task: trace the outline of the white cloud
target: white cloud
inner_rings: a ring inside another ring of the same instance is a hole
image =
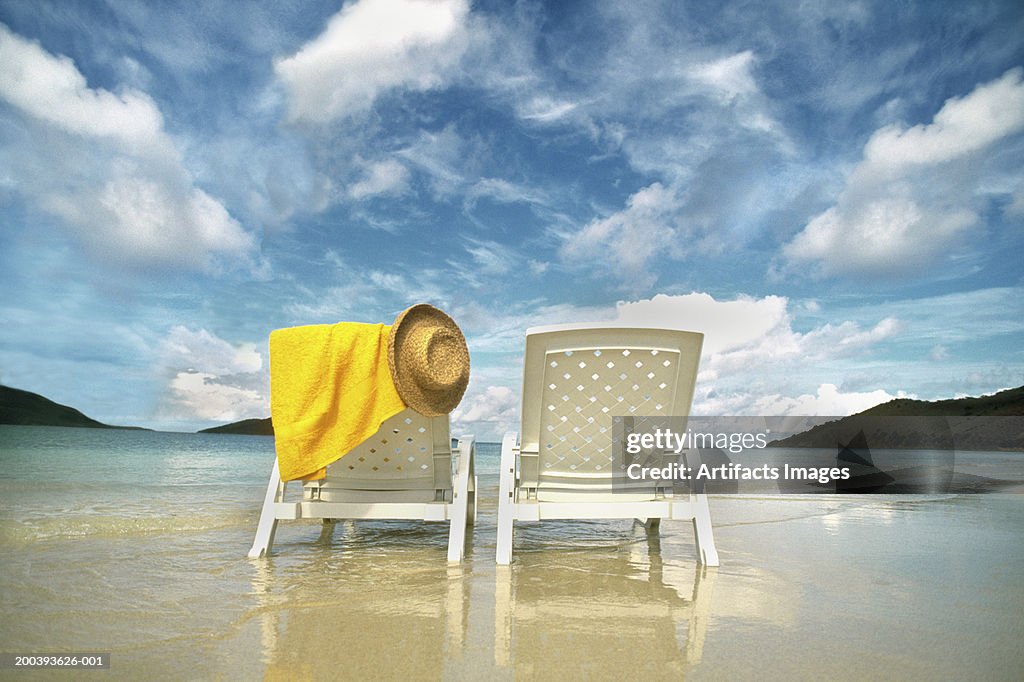
[[[1024,216],[1024,187],[1020,187],[1017,191],[1013,193],[1010,204],[1005,209],[1007,215],[1018,217]]]
[[[538,123],[552,123],[563,119],[577,108],[578,103],[553,98],[546,95],[536,95],[527,101],[518,103],[517,112],[521,118]]]
[[[465,249],[472,257],[474,264],[472,270],[466,274],[477,273],[486,277],[499,276],[507,274],[513,266],[520,262],[522,256],[509,247],[492,241],[467,238]]]
[[[252,343],[233,344],[220,338],[204,329],[192,330],[182,326],[175,326],[169,331],[160,348],[161,361],[169,377],[165,402],[165,412],[178,419],[232,421],[247,418],[261,418],[269,415],[269,387],[262,356]]]
[[[406,188],[409,176],[408,169],[401,163],[393,159],[388,159],[368,164],[365,168],[363,178],[349,187],[348,192],[350,197],[357,200],[372,196],[387,194],[399,194]]]
[[[675,215],[681,204],[674,190],[656,182],[637,191],[628,199],[626,208],[605,218],[595,219],[567,238],[560,251],[563,260],[571,263],[602,262],[624,282],[640,290],[653,284],[657,278],[648,268],[649,262],[674,245],[680,232],[675,225]]]
[[[482,197],[501,203],[525,203],[543,205],[547,204],[549,200],[540,188],[535,188],[497,178],[483,178],[467,188],[465,194],[464,206],[470,207],[476,204]]]
[[[878,344],[898,337],[905,329],[904,322],[893,316],[887,316],[868,328],[849,320],[836,324],[828,323],[800,332],[794,330],[790,301],[786,297],[770,295],[759,298],[741,295],[731,300],[719,300],[706,293],[695,292],[683,295],[658,294],[649,299],[618,302],[614,308],[599,306],[582,308],[570,305],[540,306],[534,304],[496,311],[475,304],[458,306],[453,313],[463,326],[474,349],[490,352],[521,352],[521,343],[526,330],[531,327],[572,323],[592,323],[698,331],[704,334],[702,372],[704,379],[712,380],[725,370],[727,374],[735,371],[748,372],[754,367],[758,373],[811,360],[822,361],[859,356]]]
[[[908,167],[946,162],[985,148],[994,142],[1024,128],[1024,69],[1014,68],[997,80],[978,86],[966,97],[948,99],[929,125],[920,124],[903,131],[896,125],[888,126],[877,131],[866,144],[864,152],[864,169],[873,172],[888,170],[895,174]]]
[[[22,38],[0,23],[0,95],[25,115],[27,126],[45,126],[53,135],[25,134],[23,147],[11,154],[15,187],[47,210],[63,218],[79,239],[105,258],[121,262],[210,268],[223,262],[251,262],[255,241],[218,201],[194,185],[171,138],[164,129],[161,113],[148,94],[125,88],[118,94],[88,87],[87,81],[68,57],[50,55],[37,43]]]
[[[165,362],[171,366],[185,368],[191,371],[206,372],[220,375],[242,373],[252,373],[260,371],[263,366],[262,357],[253,344],[232,344],[203,329],[193,331],[184,326],[176,325],[170,329],[162,345],[162,355]]]
[[[398,151],[396,155],[407,161],[429,176],[432,188],[438,196],[448,195],[464,188],[466,183],[463,169],[474,164],[474,157],[480,152],[472,143],[460,136],[453,125],[448,125],[441,131],[434,133],[423,130],[412,144]]]
[[[205,373],[178,372],[172,379],[169,386],[171,394],[170,399],[174,416],[204,420],[230,422],[248,418],[263,418],[268,416],[269,410],[266,397],[257,390],[247,389],[223,383],[217,376]]]
[[[734,394],[724,399],[714,398],[697,401],[694,411],[707,415],[752,415],[775,416],[847,416],[897,398],[914,398],[900,390],[895,396],[882,389],[868,392],[843,392],[833,384],[825,383],[820,385],[814,393],[806,393],[794,397],[777,394],[755,396],[750,394]]]
[[[748,50],[731,56],[714,61],[701,64],[691,69],[690,76],[695,80],[711,88],[722,101],[726,103],[732,102],[739,96],[757,93],[758,89],[751,71],[754,61],[754,53]]]
[[[542,305],[535,301],[498,308],[487,306],[476,301],[470,301],[453,306],[451,314],[466,334],[472,352],[509,354],[516,358],[521,358],[525,330],[532,327],[559,324],[574,321],[587,321],[610,320],[614,315],[614,311],[606,307],[580,308],[570,304]],[[519,375],[518,370],[511,373],[512,378]]]
[[[782,251],[794,269],[801,264],[809,264],[823,275],[862,274],[898,275],[928,267],[948,254],[979,221],[973,202],[981,171],[973,156],[996,142],[1024,130],[1024,70],[1017,67],[993,82],[977,86],[968,96],[948,100],[930,123],[903,130],[897,126],[887,126],[875,132],[865,146],[863,159],[853,170],[836,204],[812,219]]]
[[[390,323],[393,318],[384,318],[382,314],[394,315],[409,306],[421,302],[429,302],[444,309],[451,289],[451,271],[447,268],[422,267],[411,269],[372,270],[332,249],[327,249],[321,266],[330,268],[333,284],[327,288],[299,286],[287,296],[283,309],[292,324],[334,323],[340,320]]]
[[[394,89],[425,91],[443,86],[451,77],[467,46],[469,5],[465,0],[359,0],[346,6],[330,19],[323,33],[305,45],[295,55],[276,61],[275,71],[289,93],[291,118],[295,120],[322,123],[369,110],[380,95]]]
[[[788,298],[777,296],[767,296],[762,298],[740,297],[731,301],[719,301],[704,292],[677,296],[659,294],[650,299],[628,302],[619,302],[616,306],[616,322],[638,326],[649,326],[702,331],[705,335],[703,351],[705,355],[713,355],[751,346],[782,325],[788,325]]]
[[[699,331],[705,334],[700,377],[709,391],[716,379],[745,375],[753,369],[765,377],[766,368],[777,369],[811,360],[826,362],[863,353],[874,345],[898,335],[903,325],[896,318],[886,317],[867,330],[852,321],[845,321],[837,325],[826,324],[802,333],[793,330],[788,298],[769,295],[762,298],[740,297],[731,301],[719,301],[704,292],[672,296],[661,294],[646,300],[618,303],[615,322],[638,326],[649,326]]]
[[[966,208],[945,212],[926,208],[908,196],[892,196],[895,192],[890,191],[890,196],[883,195],[863,203],[841,203],[815,217],[795,239],[784,247],[784,254],[792,260],[817,262],[823,274],[865,273],[872,274],[894,274],[929,265],[941,254],[946,252],[954,238],[977,221],[975,214]]]
[[[660,50],[651,45],[649,19],[624,9],[627,22],[638,22],[630,39],[611,48],[614,66],[600,76],[600,94],[586,91],[574,97],[582,111],[574,114],[574,119],[598,124],[613,155],[623,154],[635,171],[662,179],[633,192],[622,209],[593,220],[566,235],[560,254],[568,264],[598,261],[632,293],[644,292],[657,282],[658,260],[684,260],[695,253],[711,253],[744,246],[745,234],[775,207],[787,205],[808,181],[794,174],[781,178],[796,147],[774,115],[776,105],[760,90],[754,71],[757,59],[752,49],[709,60],[705,49],[690,45],[664,45]]]
[[[901,339],[906,324],[892,315],[866,325],[849,320],[819,325],[802,332],[794,329],[795,311],[802,309],[781,296],[750,297],[744,295],[731,300],[718,300],[704,292],[681,295],[659,294],[650,299],[617,303],[614,307],[535,306],[498,311],[463,305],[452,312],[466,331],[473,352],[506,354],[511,359],[521,358],[525,333],[528,327],[565,323],[601,323],[701,331],[705,337],[693,413],[707,415],[845,415],[905,394],[880,388],[866,391],[851,387],[837,388],[835,383],[846,379],[887,344]],[[468,431],[500,435],[496,422],[516,427],[515,401],[520,373],[514,361],[503,376],[489,376],[482,392],[470,391],[460,408],[459,419]],[[472,426],[477,417],[482,421],[479,427]]]
[[[170,263],[201,269],[209,265],[212,254],[246,254],[253,248],[253,237],[242,230],[221,204],[198,188],[190,187],[185,188],[142,176],[131,177],[128,173],[116,171],[93,196],[69,196],[54,193],[43,200],[43,205],[51,211],[87,231],[81,235],[81,239],[113,257],[125,252],[139,262]]]
[[[451,414],[453,435],[464,433],[472,433],[479,439],[496,440],[509,430],[516,430],[519,417],[519,396],[509,387],[492,385],[479,390],[470,389],[458,407]]]
[[[532,259],[528,259],[527,265],[533,275],[538,276],[543,275],[549,269],[549,263]]]
[[[57,126],[69,132],[89,137],[105,137],[117,141],[123,146],[137,151],[151,149],[161,154],[170,153],[172,148],[163,131],[163,119],[154,102],[144,93],[129,88],[119,94],[89,88],[85,78],[77,69],[73,61],[67,57],[50,55],[38,43],[25,40],[0,23],[0,95],[31,116]]]

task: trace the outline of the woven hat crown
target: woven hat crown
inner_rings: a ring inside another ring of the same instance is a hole
[[[468,349],[462,332],[450,317],[435,307],[425,304],[420,304],[403,311],[396,319],[389,338],[388,358],[396,389],[407,406],[427,416],[447,415],[460,402],[468,383],[470,364]]]

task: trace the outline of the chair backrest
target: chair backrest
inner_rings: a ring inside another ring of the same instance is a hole
[[[340,487],[352,490],[450,490],[452,486],[451,457],[451,445],[448,416],[428,418],[409,408],[383,423],[377,432],[328,467],[325,487]]]
[[[662,329],[589,325],[536,328],[527,331],[524,370],[520,457],[521,485],[527,487],[568,484],[574,487],[596,486],[607,488],[613,476],[612,437],[613,416],[688,416],[691,405],[703,340],[702,333]]]

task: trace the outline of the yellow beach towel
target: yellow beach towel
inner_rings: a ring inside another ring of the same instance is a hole
[[[383,422],[403,410],[405,406],[394,385],[387,358],[390,324],[339,323],[331,325],[311,325],[275,330],[270,335],[271,412],[281,478],[285,481],[299,479],[314,480],[324,478],[326,467],[377,431]]]

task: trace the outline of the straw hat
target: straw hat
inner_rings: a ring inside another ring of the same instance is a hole
[[[470,365],[468,348],[461,330],[447,314],[429,304],[417,304],[400,313],[393,323],[388,341],[388,362],[397,391],[407,406],[428,417],[446,415],[459,404],[468,384]]]

